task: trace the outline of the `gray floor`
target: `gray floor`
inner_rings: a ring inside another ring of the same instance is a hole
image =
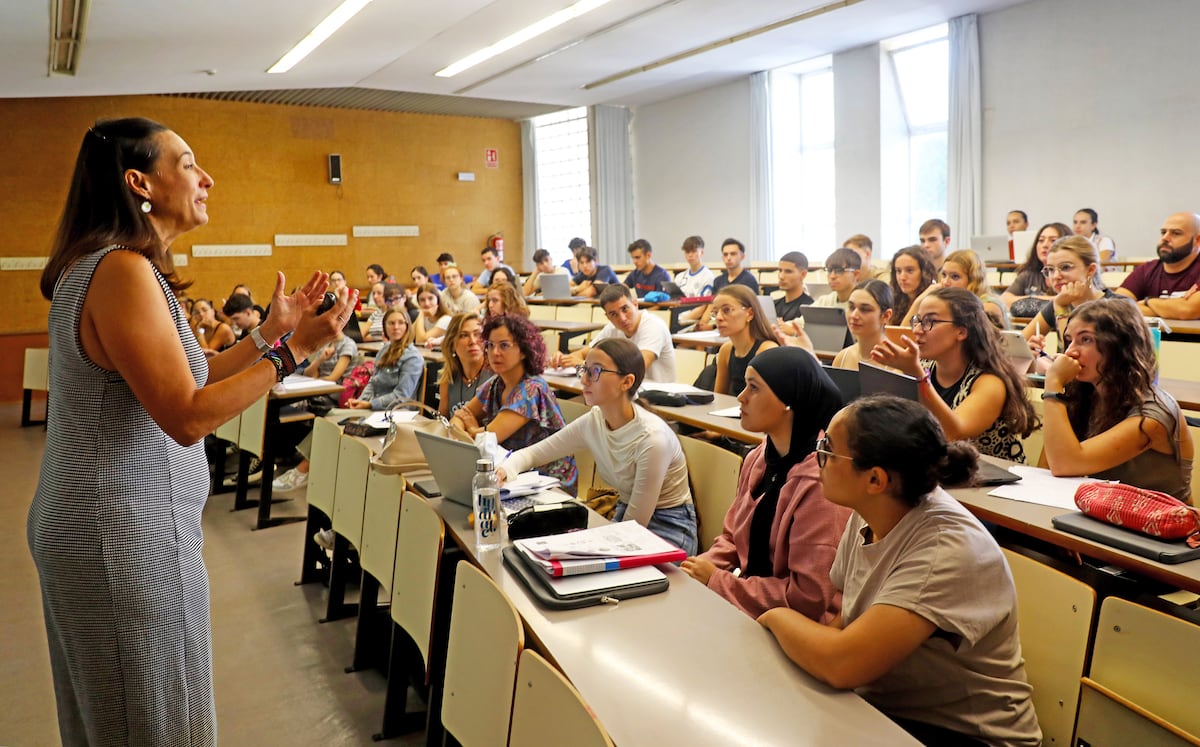
[[[205,554],[211,585],[215,684],[220,740],[228,745],[369,745],[381,722],[384,680],[375,672],[345,674],[342,669],[350,662],[354,632],[354,620],[318,624],[324,610],[324,587],[319,584],[297,587],[304,524],[297,523],[251,532],[252,512],[231,513],[232,493],[211,497],[204,514]],[[25,541],[26,515],[36,484],[44,443],[42,427],[19,428],[19,406],[0,404],[0,472],[7,486],[0,498],[0,524],[7,532],[7,541],[0,543],[0,704],[0,746],[27,747],[59,744],[54,701],[36,574]],[[301,515],[305,509],[302,499],[275,505],[276,515]],[[423,735],[413,735],[383,744],[408,745],[423,743]]]

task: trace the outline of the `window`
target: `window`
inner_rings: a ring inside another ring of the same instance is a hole
[[[537,206],[541,246],[550,252],[557,265],[569,258],[568,242],[575,237],[589,238],[591,234],[591,215],[588,126],[587,108],[581,107],[533,118],[538,198]]]
[[[774,243],[777,257],[791,251],[804,251],[811,261],[820,262],[836,246],[835,203],[835,147],[834,83],[831,57],[825,57],[774,71],[772,75],[772,130],[775,135],[773,150]]]

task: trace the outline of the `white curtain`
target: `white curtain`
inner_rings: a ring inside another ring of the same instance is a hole
[[[522,120],[521,124],[521,146],[523,205],[524,266],[532,269],[532,256],[541,245],[538,205],[539,200],[537,184],[536,143],[536,128],[531,120]]]
[[[980,68],[977,17],[974,13],[949,20],[950,76],[948,138],[948,220],[952,233],[952,248],[967,248],[972,236],[979,233],[982,226],[981,159],[981,118]]]
[[[603,264],[628,263],[626,249],[634,239],[633,181],[630,142],[631,112],[625,107],[598,105],[590,108],[589,125],[589,154],[592,176],[592,204],[594,245]]]
[[[750,134],[751,138],[750,197],[750,233],[747,246],[748,258],[752,260],[773,261],[775,257],[773,224],[772,171],[773,162],[772,147],[770,75],[766,70],[750,75]]]

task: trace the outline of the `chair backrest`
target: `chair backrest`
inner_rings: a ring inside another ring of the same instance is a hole
[[[1161,377],[1179,379],[1190,381],[1200,381],[1200,342],[1165,340],[1160,343],[1158,362]]]
[[[678,347],[675,351],[676,369],[676,383],[692,385],[708,363],[708,354],[704,351]]]
[[[26,348],[24,354],[23,383],[23,389],[42,391],[48,391],[49,361],[49,348]]]
[[[1079,697],[1080,681],[1088,650],[1095,604],[1095,590],[1088,585],[1029,557],[1005,549],[1004,553],[1011,569],[1017,591],[1020,638],[1028,679],[1033,688],[1033,701],[1043,733],[1043,745],[1067,747],[1074,744],[1073,737]]]
[[[591,311],[590,321],[600,324],[604,324],[608,323],[605,309],[597,303],[598,304],[589,304]]]
[[[361,542],[366,486],[370,461],[370,449],[364,442],[352,437],[343,437],[340,442],[332,522],[333,531],[343,536],[358,548]]]
[[[444,523],[429,503],[412,491],[404,492],[394,550],[395,559],[391,595],[390,613],[393,621],[412,638],[420,652],[426,667],[426,681],[428,681],[429,654],[431,649],[437,590],[445,537]]]
[[[361,569],[377,580],[382,588],[390,592],[394,569],[398,524],[400,513],[401,500],[405,487],[405,480],[402,474],[386,474],[370,468],[366,488],[362,527],[362,541],[359,549]]]
[[[737,484],[743,460],[737,454],[701,440],[684,436],[679,438],[687,463],[690,483],[698,520],[698,541],[702,551],[710,548],[715,538],[721,534],[725,516],[736,495]]]
[[[1044,437],[1043,428],[1039,427],[1027,437],[1020,439],[1025,455],[1026,463],[1032,466],[1038,465],[1044,446]],[[1044,403],[1041,397],[1043,389],[1032,387],[1025,387],[1025,393],[1040,421],[1044,416]]]
[[[532,303],[528,305],[530,320],[554,320],[556,317],[557,309],[556,305],[540,303]]]
[[[268,395],[265,395],[245,409],[241,416],[237,444],[240,450],[261,457],[265,432]]]
[[[518,659],[524,644],[522,623],[516,611],[500,588],[483,572],[466,561],[460,561],[457,566],[447,652],[442,713],[442,725],[465,747],[490,747],[507,744]]]
[[[214,434],[218,439],[232,443],[236,445],[238,442],[241,424],[241,412],[216,428]]]
[[[560,321],[568,321],[591,322],[593,305],[589,304],[583,303],[582,304],[564,305],[559,305],[557,308],[556,319]]]
[[[306,499],[309,506],[316,508],[332,519],[335,496],[337,471],[340,453],[341,429],[333,422],[325,418],[316,418],[313,424],[312,440],[310,454],[310,468]]]
[[[600,723],[572,684],[540,655],[528,649],[521,653],[514,697],[509,747],[543,747],[547,745],[569,745],[573,747],[611,747],[613,743]]]
[[[595,461],[590,451],[581,451],[574,454],[578,472],[577,494],[582,498],[587,497],[587,488],[592,487],[595,470]],[[573,399],[557,399],[565,422],[569,423],[589,412],[591,408],[587,406],[581,397]]]
[[[1200,625],[1115,597],[1107,597],[1101,607],[1089,675],[1084,680],[1084,696],[1080,706],[1078,735],[1092,744],[1200,744],[1200,709],[1196,708],[1195,695],[1200,689]],[[1120,734],[1123,742],[1114,741],[1113,734]]]

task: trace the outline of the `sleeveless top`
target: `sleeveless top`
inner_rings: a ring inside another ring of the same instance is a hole
[[[1001,416],[985,431],[971,440],[980,453],[1023,464],[1026,460],[1021,441],[1010,432],[1008,423]],[[936,364],[932,364],[930,368],[931,382],[938,393],[951,409],[956,409],[968,396],[975,382],[984,371],[974,365],[969,366],[963,377],[958,382],[944,388],[937,383],[936,374]]]
[[[1182,457],[1181,438],[1185,423],[1180,407],[1172,396],[1160,388],[1156,387],[1144,397],[1140,408],[1136,406],[1128,413],[1127,418],[1144,416],[1161,424],[1172,436],[1172,455],[1148,449],[1123,463],[1092,475],[1103,480],[1117,480],[1126,484],[1167,493],[1184,502],[1189,502],[1191,494],[1190,484],[1193,459]]]
[[[730,357],[727,366],[728,370],[729,394],[736,396],[745,388],[745,375],[749,364],[756,354],[763,341],[757,339],[746,356],[738,358],[731,345]]]

